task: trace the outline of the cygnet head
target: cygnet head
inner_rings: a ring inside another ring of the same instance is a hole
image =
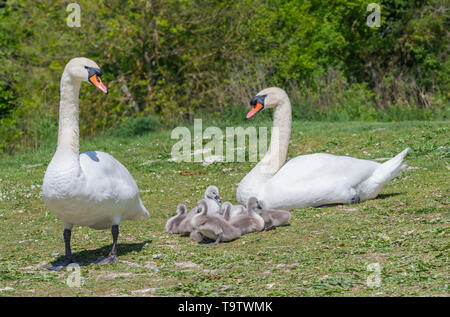
[[[227,220],[229,220],[230,219],[232,204],[231,202],[224,202],[221,207],[221,209],[220,214]]]
[[[256,201],[258,202],[258,209],[264,210],[262,209],[268,209],[266,203],[262,200],[261,200]]]
[[[102,73],[99,66],[93,61],[87,58],[83,57],[78,57],[72,59],[66,64],[64,72],[70,75],[70,78],[73,80],[82,82],[82,81],[91,83],[103,92],[108,93],[106,86],[102,83],[101,79]]]
[[[186,217],[186,206],[183,204],[178,204],[177,209],[177,214],[169,219],[166,223],[165,229],[166,228],[166,233],[179,233],[183,232],[180,229],[180,225],[184,220]]]
[[[208,199],[212,199],[217,201],[219,205],[221,202],[221,200],[219,195],[219,191],[217,187],[212,185],[208,187],[205,192],[205,198]]]
[[[198,201],[197,206],[197,214],[206,215],[208,211],[208,205],[206,200],[204,199],[202,199]]]
[[[220,213],[223,215],[224,215],[227,210],[231,210],[232,206],[232,203],[227,201],[222,204]]]
[[[185,205],[183,204],[178,204],[177,207],[177,214],[178,216],[186,213],[187,209]]]

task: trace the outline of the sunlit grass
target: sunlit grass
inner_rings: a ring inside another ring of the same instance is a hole
[[[215,163],[205,167],[200,163],[168,163],[172,144],[169,131],[132,138],[104,137],[81,141],[81,150],[101,150],[110,153],[125,165],[135,177],[144,203],[152,215],[147,221],[122,223],[120,231],[119,264],[81,267],[82,284],[81,288],[71,288],[65,283],[70,271],[50,272],[39,266],[55,261],[64,251],[61,224],[46,207],[40,194],[43,175],[53,153],[54,145],[38,151],[0,158],[0,296],[92,295],[235,296],[306,296],[421,295],[448,296],[449,230],[449,123],[443,122],[360,123],[318,123],[294,122],[289,156],[325,151],[335,154],[371,159],[391,157],[407,147],[412,148],[405,159],[410,168],[388,184],[377,199],[350,206],[338,206],[321,209],[308,208],[292,211],[291,225],[271,231],[246,235],[233,242],[210,246],[195,243],[186,238],[164,233],[164,223],[175,211],[176,205],[182,202],[191,207],[202,197],[204,189],[212,183],[219,187],[223,201],[234,201],[237,184],[255,163]],[[72,244],[76,259],[86,262],[109,252],[111,241],[110,232],[76,227],[73,232]],[[367,279],[372,272],[367,269],[369,263],[379,263],[381,268],[381,286],[373,288],[366,286]]]

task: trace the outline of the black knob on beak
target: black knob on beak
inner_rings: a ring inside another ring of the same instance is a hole
[[[254,96],[250,101],[250,105],[254,107],[258,102],[262,104],[264,107],[264,101],[267,95],[256,95],[258,96]]]

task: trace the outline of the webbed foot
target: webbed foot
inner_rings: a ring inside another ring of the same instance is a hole
[[[354,194],[356,195],[350,199],[351,200],[347,203],[349,204],[356,204],[360,203],[361,199],[360,201],[360,196],[358,194]]]
[[[94,262],[94,264],[112,264],[120,262],[116,254],[111,254],[106,257],[99,258],[99,259]]]
[[[75,259],[72,257],[66,257],[64,261],[62,262],[53,264],[49,266],[46,266],[45,268],[52,271],[59,271],[64,268],[73,263],[77,264],[76,263]]]
[[[219,243],[221,240],[222,242],[223,233],[219,233],[216,240],[213,242],[207,243],[208,246],[215,245]]]

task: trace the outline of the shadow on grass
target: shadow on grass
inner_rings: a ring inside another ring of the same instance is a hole
[[[380,194],[375,198],[373,199],[377,200],[381,199],[385,199],[397,196],[403,194],[401,193],[390,193],[386,194]],[[328,208],[343,205],[352,205],[350,204],[343,204],[337,203],[335,204],[329,204],[316,207],[317,208]],[[356,206],[360,204],[365,202],[360,202],[362,203],[354,204],[354,206]]]
[[[389,193],[387,194],[380,194],[374,199],[384,199],[397,196],[403,194],[401,193]]]
[[[73,253],[73,256],[77,264],[81,266],[85,266],[93,264],[97,260],[101,257],[107,256],[111,250],[113,244],[95,249],[91,250],[85,250]],[[138,243],[117,244],[117,254],[120,261],[120,257],[128,253],[135,251],[139,253],[146,244],[152,243],[152,240],[148,240]],[[61,255],[50,264],[53,265],[58,265],[58,263],[62,263],[66,257],[63,255]]]

